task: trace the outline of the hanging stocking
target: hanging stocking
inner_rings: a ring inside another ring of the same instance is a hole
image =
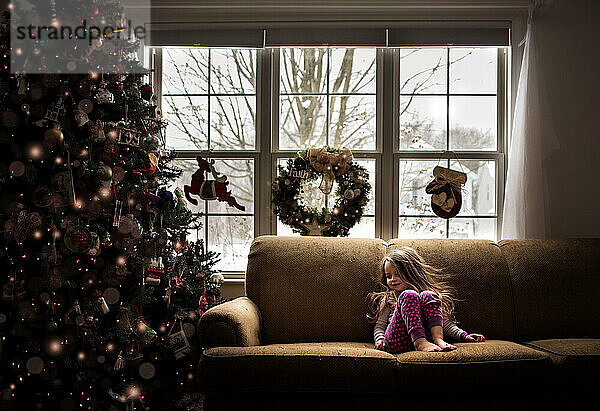
[[[449,219],[457,215],[462,205],[461,187],[467,182],[467,176],[465,173],[438,166],[433,170],[434,180],[430,182],[426,188],[426,193],[431,194],[432,198],[431,204],[433,212],[441,218]]]

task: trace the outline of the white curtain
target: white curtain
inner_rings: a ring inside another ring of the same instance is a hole
[[[525,46],[518,85],[508,160],[508,168],[505,192],[502,228],[502,238],[545,238],[551,235],[548,224],[550,207],[548,196],[546,161],[551,152],[558,148],[558,144],[548,107],[548,100],[543,98],[543,88],[540,81],[539,58],[536,43],[532,9],[530,10],[525,41]]]

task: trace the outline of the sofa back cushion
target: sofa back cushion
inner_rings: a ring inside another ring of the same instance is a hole
[[[495,339],[514,340],[514,324],[510,284],[507,267],[497,243],[485,240],[451,239],[430,239],[408,240],[395,239],[390,241],[388,252],[403,246],[408,246],[416,250],[426,262],[437,268],[442,269],[447,281],[455,288],[455,296],[458,300],[455,305],[455,315],[459,326],[466,331],[472,333],[476,332],[484,334],[487,339]]]
[[[597,300],[600,293],[600,239],[524,239],[522,240],[503,240],[499,244],[508,266],[513,288],[516,319],[516,337],[518,341],[525,341],[554,338],[585,337],[600,337],[600,317],[597,311]]]
[[[263,344],[298,342],[348,341],[373,341],[373,325],[368,323],[365,316],[367,310],[366,295],[374,288],[380,260],[385,256],[386,245],[382,240],[369,239],[307,237],[262,236],[255,239],[250,248],[246,277],[246,295],[259,307],[262,316]]]

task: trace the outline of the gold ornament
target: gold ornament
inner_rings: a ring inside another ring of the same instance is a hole
[[[51,145],[53,145],[62,144],[64,140],[64,136],[61,130],[57,128],[53,128],[49,129],[45,132],[44,137],[45,141]]]

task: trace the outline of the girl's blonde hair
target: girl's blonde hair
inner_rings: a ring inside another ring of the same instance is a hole
[[[385,289],[381,291],[370,292],[367,297],[369,311],[367,318],[369,322],[375,322],[380,313],[386,306],[394,309],[400,293],[389,288],[387,284],[387,280],[385,270],[385,265],[388,261],[397,268],[399,277],[408,285],[408,289],[411,289],[417,292],[430,291],[436,293],[441,300],[442,306],[442,311],[446,318],[451,321],[455,321],[454,314],[455,299],[453,295],[454,290],[448,283],[444,281],[442,271],[426,263],[418,253],[413,249],[409,247],[403,247],[393,251],[381,260],[380,267],[380,284]]]

